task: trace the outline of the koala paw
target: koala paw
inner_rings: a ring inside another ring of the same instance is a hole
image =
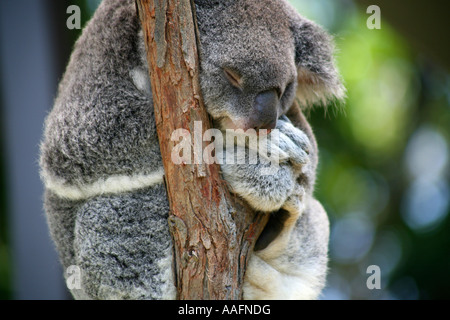
[[[295,220],[304,211],[305,207],[304,203],[305,191],[304,187],[297,183],[291,195],[287,198],[282,207],[282,209],[283,209],[289,212],[291,216],[295,217]]]
[[[288,165],[282,165],[276,169],[276,174],[272,175],[261,174],[262,169],[268,168],[259,164],[254,165],[240,164],[222,164],[221,167],[224,179],[228,182],[232,192],[238,195],[248,202],[250,206],[259,211],[268,212],[279,210],[286,200],[294,188],[295,184],[295,176],[293,171]]]
[[[277,127],[275,128],[279,130],[280,137],[279,141],[280,147],[283,151],[287,152],[289,156],[289,160],[294,167],[298,168],[308,163],[312,147],[306,134],[298,128],[294,127],[286,116],[282,116],[277,122]]]
[[[278,154],[283,154],[278,163],[268,162],[261,157],[258,158],[258,162],[253,164],[243,161],[236,163],[228,163],[225,161],[221,166],[224,178],[228,182],[232,192],[240,196],[250,204],[254,209],[265,212],[271,212],[279,210],[286,202],[291,195],[296,195],[300,192],[297,181],[302,167],[308,164],[310,160],[309,155],[311,148],[310,143],[305,133],[293,126],[286,117],[286,120],[280,119],[277,124],[278,136],[273,136],[267,140],[267,150],[271,150],[270,153],[275,150],[279,150]],[[235,153],[240,151],[242,155],[249,152],[246,145],[237,145],[231,150],[226,149],[226,153]],[[227,157],[228,160],[234,157]],[[289,201],[287,206],[291,205]]]

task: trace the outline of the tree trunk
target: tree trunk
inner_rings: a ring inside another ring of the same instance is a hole
[[[197,50],[195,14],[195,6],[188,0],[136,0],[139,17],[143,28],[152,87],[155,118],[165,173],[166,188],[170,205],[169,225],[173,240],[175,261],[175,274],[178,299],[241,299],[244,274],[247,262],[256,240],[266,223],[269,215],[255,213],[244,204],[231,196],[225,183],[221,178],[219,165],[212,162],[211,154],[203,151],[207,143],[203,142],[203,133],[210,128],[211,124],[202,102],[198,75],[199,64]],[[179,131],[184,141],[190,141],[189,146],[193,145],[192,152],[183,155],[184,162],[177,164],[172,161],[172,150],[180,141],[171,141],[172,133],[177,129],[188,129]],[[193,131],[201,128],[201,133]]]

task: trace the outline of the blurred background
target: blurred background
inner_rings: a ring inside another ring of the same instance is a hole
[[[330,259],[328,282],[321,299],[449,299],[450,277],[450,173],[449,166],[450,116],[450,67],[448,2],[435,0],[424,5],[423,1],[307,0],[290,0],[300,13],[317,22],[334,35],[338,50],[337,63],[348,91],[346,103],[341,107],[316,108],[307,112],[319,144],[320,163],[315,195],[328,211],[331,222]],[[39,177],[38,154],[45,116],[50,111],[58,83],[80,30],[70,30],[66,27],[67,7],[74,4],[81,8],[82,26],[89,18],[100,1],[94,0],[1,0],[0,6],[0,299],[69,299],[55,250],[50,239],[42,206],[43,189]],[[369,5],[378,5],[381,10],[381,29],[368,29],[367,20],[373,13],[365,13]],[[380,289],[368,289],[368,266],[379,266],[381,284]]]

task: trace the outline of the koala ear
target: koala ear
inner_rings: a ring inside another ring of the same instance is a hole
[[[298,76],[298,82],[297,97],[302,107],[309,107],[315,105],[327,106],[330,103],[341,103],[345,97],[345,89],[340,78],[340,76],[335,64],[333,55],[334,51],[334,44],[332,38],[320,27],[312,22],[302,18],[298,18],[292,21],[291,28],[294,36],[295,48],[295,61],[297,66]]]

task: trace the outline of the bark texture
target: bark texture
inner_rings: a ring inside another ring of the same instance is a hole
[[[156,124],[164,166],[166,187],[171,209],[169,223],[174,245],[176,281],[179,299],[241,299],[244,275],[247,262],[256,240],[267,222],[268,216],[253,211],[242,202],[231,195],[225,182],[220,176],[220,166],[215,163],[211,164],[211,153],[203,152],[205,147],[212,142],[202,142],[203,133],[212,126],[202,102],[198,74],[199,66],[196,35],[195,8],[190,0],[135,0],[144,32],[152,89]],[[178,165],[172,161],[172,150],[181,140],[171,141],[172,133],[178,128],[182,138],[192,142],[191,155],[184,154],[186,161]],[[198,134],[199,127],[203,132]]]

